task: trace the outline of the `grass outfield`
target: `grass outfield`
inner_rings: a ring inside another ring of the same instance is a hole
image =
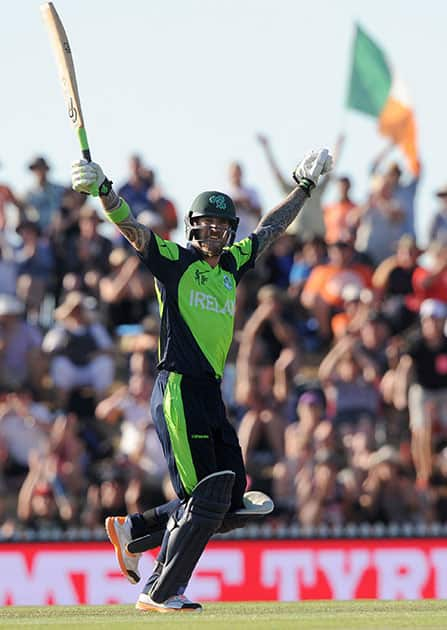
[[[2,630],[17,628],[60,628],[66,630],[85,628],[100,630],[127,629],[152,625],[163,630],[179,629],[184,630],[252,630],[405,630],[438,630],[447,628],[447,601],[432,600],[388,602],[365,601],[339,602],[329,601],[282,603],[265,602],[205,604],[205,610],[200,614],[175,614],[143,613],[135,610],[133,606],[27,607],[5,607],[0,610],[0,626]]]

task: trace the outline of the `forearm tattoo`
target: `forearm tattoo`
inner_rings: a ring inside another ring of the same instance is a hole
[[[303,189],[296,187],[283,202],[274,208],[267,214],[263,217],[255,230],[258,240],[258,256],[262,253],[280,236],[281,236],[296,217],[309,197]]]
[[[149,228],[137,222],[131,213],[129,216],[115,224],[116,227],[120,232],[131,244],[137,251],[143,253],[146,249],[149,243],[152,233]],[[112,189],[107,196],[101,197],[101,201],[105,211],[110,212],[117,209],[120,203],[120,198]]]

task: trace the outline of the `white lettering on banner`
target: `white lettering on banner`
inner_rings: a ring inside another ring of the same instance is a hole
[[[51,552],[47,551],[37,552],[30,571],[26,565],[24,555],[20,553],[1,553],[0,590],[0,606],[7,598],[15,605],[42,605],[50,600],[59,605],[74,605],[80,603],[71,578],[73,574],[80,574],[85,581],[87,604],[106,604],[110,602],[127,603],[135,598],[135,589],[122,575],[118,574],[114,555],[107,551],[78,551]],[[151,564],[145,556],[142,563],[142,570],[149,574]]]
[[[203,599],[214,601],[221,599],[222,595],[222,584],[236,586],[243,585],[245,581],[244,558],[243,552],[238,550],[217,550],[209,549],[201,558],[195,570],[188,589],[188,594],[191,599]],[[219,575],[209,575],[214,573]]]
[[[189,305],[203,310],[234,316],[235,310],[235,304],[234,300],[227,299],[224,305],[221,307],[216,297],[200,291],[196,291],[192,289],[190,292]]]
[[[430,555],[434,569],[434,597],[442,599],[447,599],[447,550],[437,549],[436,550],[432,550]]]
[[[426,554],[416,549],[406,548],[401,548],[397,550],[386,549],[374,551],[373,556],[377,569],[377,585],[378,590],[377,595],[378,599],[420,599],[422,596],[422,590],[427,580],[428,572],[428,560]]]
[[[264,587],[278,587],[278,600],[283,601],[293,601],[301,599],[300,584],[307,586],[314,586],[316,579],[316,566],[314,552],[286,550],[273,550],[262,553],[261,566],[261,582]]]
[[[344,551],[340,550],[325,550],[317,553],[318,562],[319,566],[325,573],[331,588],[334,599],[343,600],[355,599],[355,592],[361,577],[368,567],[370,556],[369,551],[361,550]]]

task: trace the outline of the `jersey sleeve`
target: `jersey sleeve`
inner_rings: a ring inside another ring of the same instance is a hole
[[[258,240],[256,234],[251,234],[251,235],[240,241],[234,244],[226,250],[231,256],[235,265],[235,270],[234,275],[236,279],[236,283],[238,283],[244,274],[250,269],[254,267],[258,245]]]
[[[143,263],[151,272],[153,275],[165,285],[177,282],[184,269],[181,256],[182,248],[174,242],[163,239],[152,231],[147,250],[143,253],[137,252]]]

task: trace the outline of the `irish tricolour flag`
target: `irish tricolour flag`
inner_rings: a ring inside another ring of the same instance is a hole
[[[348,88],[347,107],[370,115],[378,119],[379,132],[394,141],[402,150],[407,160],[412,173],[416,175],[419,171],[419,166],[414,115],[404,86],[397,77],[383,50],[357,25],[353,49],[351,74]]]

